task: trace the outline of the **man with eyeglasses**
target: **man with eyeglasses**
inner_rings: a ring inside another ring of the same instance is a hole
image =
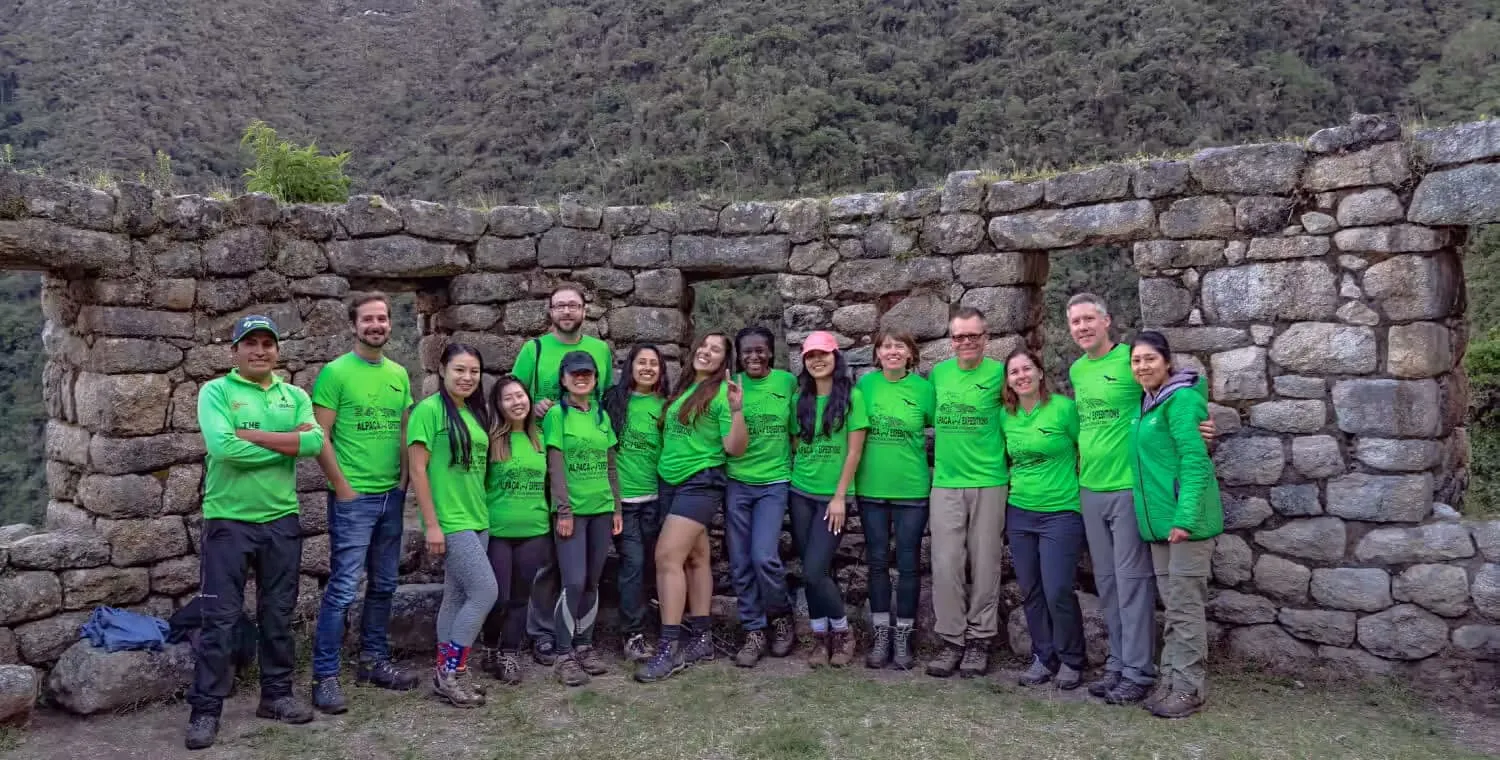
[[[525,343],[512,367],[512,374],[525,384],[532,399],[534,415],[540,420],[561,397],[559,365],[565,355],[574,351],[584,351],[591,355],[599,369],[598,388],[602,391],[611,385],[613,361],[610,346],[599,338],[582,334],[586,306],[582,290],[572,286],[561,286],[554,290],[549,299],[550,332]],[[555,563],[549,562],[538,571],[533,584],[527,618],[527,630],[533,642],[533,659],[541,665],[555,665],[553,629],[553,617],[560,590],[560,578]]]
[[[942,640],[942,649],[925,670],[935,677],[949,677],[956,671],[965,678],[983,675],[988,669],[989,644],[999,631],[999,602],[1005,509],[1009,480],[1001,422],[1004,364],[984,355],[989,336],[984,315],[975,308],[962,307],[954,311],[950,321],[950,337],[956,356],[936,365],[929,375],[936,397],[934,468],[930,504],[930,523],[935,631]]]

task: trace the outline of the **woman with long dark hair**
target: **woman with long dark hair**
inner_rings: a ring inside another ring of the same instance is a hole
[[[488,560],[489,513],[485,482],[489,439],[490,415],[482,392],[483,364],[477,348],[456,342],[447,346],[441,357],[441,384],[437,392],[415,405],[408,419],[406,437],[412,484],[424,520],[427,552],[444,557],[444,592],[437,619],[437,655],[433,683],[436,695],[457,707],[476,707],[484,704],[484,696],[458,675],[461,668],[466,668],[469,651],[497,597],[496,580]]]
[[[616,455],[622,510],[622,531],[616,538],[616,550],[619,556],[618,578],[624,659],[631,662],[642,662],[650,658],[653,649],[644,634],[649,585],[655,586],[653,554],[662,521],[657,470],[662,446],[661,415],[670,391],[661,351],[655,345],[640,343],[632,347],[625,358],[623,377],[605,392],[603,403],[619,442]]]
[[[663,481],[661,501],[667,512],[655,550],[662,630],[656,652],[634,675],[639,682],[655,682],[669,678],[693,662],[714,658],[709,618],[713,582],[707,527],[723,504],[725,483],[723,468],[727,457],[744,453],[749,434],[742,410],[742,388],[728,377],[734,354],[728,336],[711,332],[698,340],[679,384],[663,415],[663,445],[657,472]],[[690,639],[685,646],[682,641],[682,623],[686,609]]]
[[[808,609],[815,644],[806,657],[810,667],[829,665],[842,668],[852,661],[857,645],[848,622],[839,588],[831,576],[831,563],[840,543],[849,507],[853,506],[854,486],[869,423],[862,393],[855,388],[846,360],[833,335],[822,331],[810,334],[802,344],[803,369],[798,378],[799,388],[795,406],[794,453],[789,502],[792,532],[801,555]]]

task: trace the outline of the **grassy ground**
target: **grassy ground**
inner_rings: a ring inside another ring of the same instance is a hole
[[[1014,670],[976,681],[940,681],[914,674],[872,674],[862,669],[810,674],[794,662],[778,661],[749,673],[722,663],[694,669],[665,684],[641,687],[616,672],[583,689],[566,691],[535,667],[521,689],[504,689],[493,683],[487,707],[462,712],[420,696],[351,688],[355,708],[339,718],[322,717],[308,726],[285,726],[255,719],[249,688],[230,703],[219,746],[190,756],[180,746],[185,707],[165,704],[131,714],[83,720],[44,712],[26,734],[9,734],[0,757],[33,760],[87,757],[148,758],[196,757],[207,760],[380,759],[500,760],[562,757],[601,760],[704,758],[774,760],[972,758],[1263,758],[1458,759],[1485,757],[1476,750],[1493,746],[1487,719],[1443,714],[1392,688],[1313,688],[1248,676],[1219,676],[1212,682],[1211,709],[1192,719],[1170,723],[1153,718],[1140,709],[1106,706],[1077,692],[1031,691],[1014,686]]]

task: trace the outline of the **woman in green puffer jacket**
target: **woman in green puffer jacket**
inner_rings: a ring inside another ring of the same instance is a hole
[[[1132,341],[1131,364],[1133,374],[1144,391],[1140,413],[1131,428],[1129,441],[1134,479],[1133,491],[1139,531],[1150,546],[1158,588],[1166,610],[1158,694],[1145,705],[1156,717],[1183,718],[1198,712],[1204,704],[1206,658],[1208,646],[1205,607],[1214,543],[1213,538],[1223,532],[1223,510],[1213,464],[1198,425],[1208,418],[1206,398],[1192,389],[1199,379],[1196,371],[1172,369],[1169,342],[1159,331],[1144,331]]]

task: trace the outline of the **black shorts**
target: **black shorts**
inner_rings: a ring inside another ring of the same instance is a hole
[[[662,481],[660,489],[660,497],[667,514],[688,518],[707,527],[711,525],[715,514],[719,512],[724,504],[726,481],[722,468],[715,467],[698,471],[680,484],[674,485]]]

